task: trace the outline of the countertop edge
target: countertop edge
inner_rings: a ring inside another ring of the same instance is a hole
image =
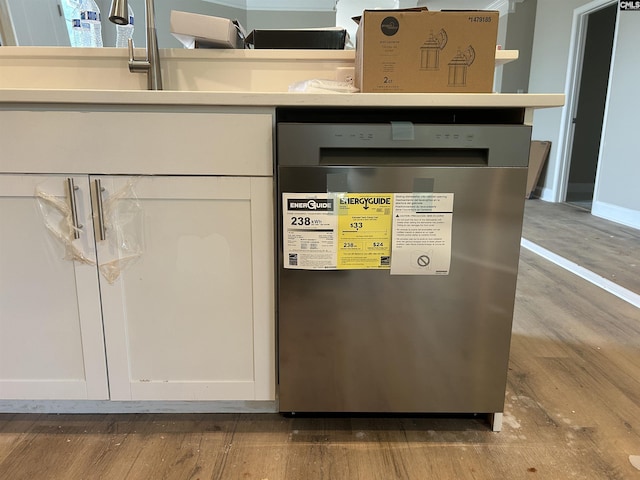
[[[332,93],[322,94],[314,93],[207,91],[168,91],[96,90],[0,89],[0,106],[34,103],[43,104],[141,105],[213,106],[264,107],[293,106],[373,107],[503,107],[526,108],[550,108],[564,106],[565,94],[521,94],[475,93],[456,94],[448,93]]]

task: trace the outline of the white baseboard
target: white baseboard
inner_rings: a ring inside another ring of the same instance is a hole
[[[554,190],[550,188],[542,188],[539,199],[541,200],[554,203],[558,202],[558,201],[555,196],[555,190]]]
[[[165,401],[114,401],[58,400],[1,400],[0,405],[0,413],[45,413],[68,414],[92,414],[147,413],[278,413],[277,403],[273,401],[214,401],[210,402],[186,401],[173,402]]]
[[[536,254],[593,284],[599,287],[636,307],[640,308],[640,295],[637,294],[593,272],[530,241],[522,237],[521,242],[522,247]]]
[[[640,211],[630,209],[594,200],[592,207],[591,213],[595,216],[637,229],[640,229]]]

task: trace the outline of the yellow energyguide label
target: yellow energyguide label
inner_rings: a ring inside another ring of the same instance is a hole
[[[345,193],[336,195],[338,220],[338,240],[337,269],[390,269],[393,198],[393,193]]]

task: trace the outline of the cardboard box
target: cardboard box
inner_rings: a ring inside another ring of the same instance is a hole
[[[526,190],[525,198],[529,199],[535,190],[542,171],[549,155],[551,145],[551,141],[531,141],[528,170]]]
[[[258,29],[254,30],[248,35],[246,43],[250,48],[261,49],[344,49],[347,32],[345,28],[328,28],[324,29]]]
[[[495,67],[495,56],[499,15],[498,11],[429,11],[423,8],[397,10],[365,10],[359,19],[354,19],[359,23],[356,40],[355,85],[362,92],[434,92],[457,93],[492,93]]]
[[[245,31],[238,21],[224,18],[172,10],[170,16],[170,32],[187,48],[222,48],[241,49],[245,48]]]

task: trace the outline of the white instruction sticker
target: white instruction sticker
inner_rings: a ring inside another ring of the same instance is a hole
[[[448,275],[451,261],[451,238],[454,193],[395,193],[393,203],[393,217],[391,271],[391,275]]]

